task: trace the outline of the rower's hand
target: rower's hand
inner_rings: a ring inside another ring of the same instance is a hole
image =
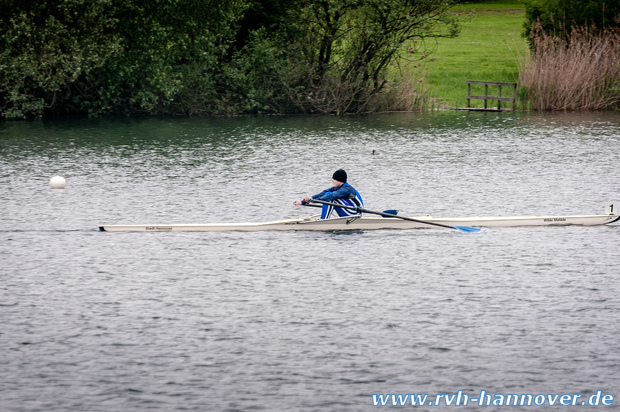
[[[302,205],[309,202],[311,199],[312,201],[312,197],[308,196],[307,196],[302,200],[296,200],[292,203],[295,205]]]

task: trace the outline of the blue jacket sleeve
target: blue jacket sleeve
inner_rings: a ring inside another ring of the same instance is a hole
[[[335,189],[333,186],[332,188],[324,190],[318,194],[312,196],[313,199],[321,200],[325,200],[321,198],[323,196],[330,192],[330,190]]]
[[[321,200],[330,202],[337,199],[347,199],[351,197],[351,195],[355,195],[353,188],[350,185],[346,184],[338,188],[334,187],[327,189],[316,195],[312,196],[313,199]]]

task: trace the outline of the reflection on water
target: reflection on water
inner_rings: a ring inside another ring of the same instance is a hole
[[[0,404],[2,411],[129,410],[373,410],[372,393],[455,393],[461,389],[473,396],[484,390],[490,393],[614,393],[620,352],[618,262],[613,252],[619,227],[492,228],[477,236],[443,229],[333,233],[98,233],[99,223],[179,223],[271,220],[315,213],[292,205],[292,200],[328,187],[333,170],[343,167],[371,210],[398,209],[402,215],[465,216],[602,213],[604,201],[620,200],[617,171],[620,118],[617,113],[501,114],[441,112],[428,114],[377,114],[355,117],[276,117],[197,119],[96,119],[0,124],[0,258],[0,343]],[[65,190],[49,190],[48,181],[55,174],[67,178]]]

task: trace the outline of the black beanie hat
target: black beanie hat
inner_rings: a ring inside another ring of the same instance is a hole
[[[347,174],[343,169],[339,169],[333,174],[332,179],[333,179],[340,182],[346,183],[347,181]]]

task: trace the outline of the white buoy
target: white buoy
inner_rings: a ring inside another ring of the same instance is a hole
[[[63,177],[59,176],[55,176],[50,179],[50,187],[53,189],[64,189],[66,185],[66,181]]]

